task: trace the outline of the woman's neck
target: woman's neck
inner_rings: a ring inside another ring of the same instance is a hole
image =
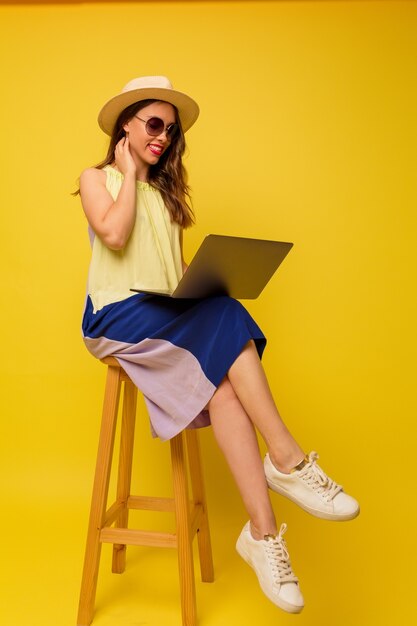
[[[149,165],[140,164],[142,165],[140,165],[136,164],[136,179],[139,181],[144,182],[148,182],[149,172]]]
[[[149,170],[149,166],[145,165],[144,167],[142,163],[141,167],[136,164],[136,180],[137,180],[141,182],[148,182]],[[122,173],[115,162],[114,161],[111,165],[112,167],[121,173]]]
[[[136,180],[143,182],[148,182],[149,173],[150,165],[140,158],[135,152],[136,151],[131,150],[132,157],[135,163],[136,167]]]

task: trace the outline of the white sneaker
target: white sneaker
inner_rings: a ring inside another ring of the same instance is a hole
[[[306,511],[320,518],[338,521],[354,519],[358,514],[360,510],[358,502],[343,491],[343,488],[326,475],[317,463],[318,455],[314,450],[309,455],[301,469],[294,470],[289,474],[282,473],[272,464],[268,453],[265,457],[264,466],[267,483],[272,490],[285,496],[297,504]]]
[[[283,536],[287,528],[286,524],[282,524],[278,535],[274,537],[268,535],[262,540],[253,539],[250,529],[250,521],[244,526],[236,544],[236,548],[241,557],[254,569],[261,587],[266,596],[277,606],[290,613],[298,613],[303,609],[304,603],[298,584],[298,579],[292,571],[288,552]]]

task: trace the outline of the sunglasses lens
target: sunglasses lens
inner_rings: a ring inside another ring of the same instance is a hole
[[[153,136],[157,136],[163,132],[164,128],[164,124],[163,120],[157,117],[151,117],[151,118],[147,120],[146,127],[148,134]]]

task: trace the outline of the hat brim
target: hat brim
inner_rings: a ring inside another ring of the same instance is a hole
[[[183,131],[185,132],[194,124],[198,117],[199,113],[199,108],[196,102],[192,98],[181,92],[166,88],[158,88],[150,87],[131,90],[119,94],[108,101],[101,110],[98,117],[98,122],[100,127],[106,134],[111,135],[115,124],[121,112],[130,105],[143,100],[152,99],[168,102],[177,108]]]

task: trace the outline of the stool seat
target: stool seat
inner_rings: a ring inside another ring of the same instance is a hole
[[[107,367],[107,374],[100,434],[81,587],[77,626],[89,626],[93,620],[95,599],[102,543],[113,543],[112,572],[121,574],[125,570],[127,545],[178,548],[178,558],[183,626],[196,626],[197,620],[194,569],[192,546],[193,539],[197,534],[202,582],[212,582],[214,578],[211,544],[198,435],[197,429],[187,429],[170,440],[173,487],[173,498],[134,495],[130,494],[137,398],[137,388],[116,359],[111,356],[101,360]],[[128,528],[129,511],[133,509],[167,512],[174,512],[176,529],[174,533]],[[116,500],[108,507],[108,494],[120,397],[123,384],[123,401]],[[190,500],[188,484],[187,458],[193,498]]]

